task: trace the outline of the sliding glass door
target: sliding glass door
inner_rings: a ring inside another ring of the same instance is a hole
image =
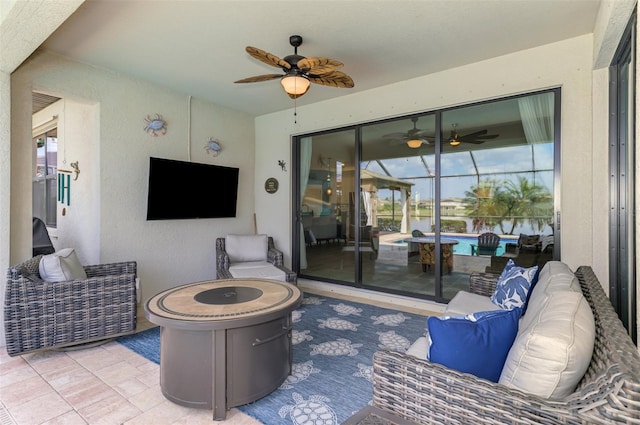
[[[299,272],[301,276],[386,292],[444,301],[452,298],[459,289],[468,289],[469,273],[492,271],[499,273],[510,258],[522,266],[541,265],[557,256],[558,241],[554,220],[554,189],[558,174],[559,130],[559,89],[522,96],[370,123],[296,138],[293,146],[299,161],[297,177],[300,196],[296,203],[296,237],[299,241]]]

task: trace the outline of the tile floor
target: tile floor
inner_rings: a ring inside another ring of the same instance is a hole
[[[159,384],[159,366],[116,342],[109,342],[95,347],[64,351],[48,351],[13,357],[8,356],[4,349],[0,347],[0,425],[103,425],[191,425],[219,423],[226,425],[260,425],[261,423],[235,409],[230,410],[225,421],[213,422],[211,410],[186,408],[170,402],[162,395]],[[384,307],[426,315],[438,313],[347,296],[316,291],[317,294],[369,303]],[[137,332],[154,326],[145,319],[144,313],[141,309],[138,314]]]
[[[182,407],[169,401],[162,395],[159,384],[159,366],[113,341],[96,347],[70,351],[48,351],[11,357],[0,347],[0,425],[72,425],[92,424],[161,425],[166,424],[179,425],[212,424],[212,411]],[[229,425],[252,425],[261,423],[233,408],[227,415],[227,419],[218,423]],[[144,314],[140,311],[137,330],[143,330],[153,326],[144,319]]]

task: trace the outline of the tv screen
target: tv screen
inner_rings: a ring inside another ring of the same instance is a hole
[[[237,196],[239,169],[214,165],[150,157],[148,194],[147,213],[147,220],[162,220],[236,217]]]

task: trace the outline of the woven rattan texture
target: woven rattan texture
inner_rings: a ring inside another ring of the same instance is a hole
[[[640,424],[640,357],[636,348],[613,309],[598,280],[590,267],[582,266],[576,272],[584,294],[592,309],[596,325],[596,337],[594,351],[588,370],[573,394],[561,401],[551,401],[449,369],[444,366],[397,352],[382,350],[374,353],[374,405],[409,420],[422,424],[613,424]]]
[[[39,280],[39,276],[21,274],[34,271],[34,258],[9,269],[5,291],[5,301],[4,318],[7,353],[11,356],[44,349],[68,346],[133,333],[136,326],[136,280],[137,266],[136,262],[125,262],[84,266],[88,279],[53,283]]]
[[[216,238],[216,265],[217,279],[233,279],[233,277],[229,270],[230,262],[229,257],[226,252],[225,245],[225,238]],[[295,284],[297,283],[297,274],[284,266],[283,257],[283,253],[275,247],[274,242],[272,237],[268,237],[268,244],[267,261],[271,263],[286,274],[286,281]]]

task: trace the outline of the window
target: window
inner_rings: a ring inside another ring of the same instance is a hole
[[[35,165],[33,175],[33,216],[42,219],[48,227],[56,227],[57,223],[57,215],[56,211],[57,205],[57,127],[53,128],[38,135],[33,138],[35,157]]]
[[[510,257],[523,266],[541,265],[552,259],[559,259],[555,189],[559,176],[560,88],[359,125],[295,137],[293,149],[297,159],[294,182],[298,182],[295,216],[299,218],[294,229],[294,240],[300,240],[299,247],[294,249],[293,264],[300,276],[374,290],[446,302],[462,289],[468,289],[469,273],[491,271],[500,273]],[[496,233],[500,238],[498,247],[478,249],[479,234]],[[532,249],[519,249],[518,242],[521,233],[541,241]]]

